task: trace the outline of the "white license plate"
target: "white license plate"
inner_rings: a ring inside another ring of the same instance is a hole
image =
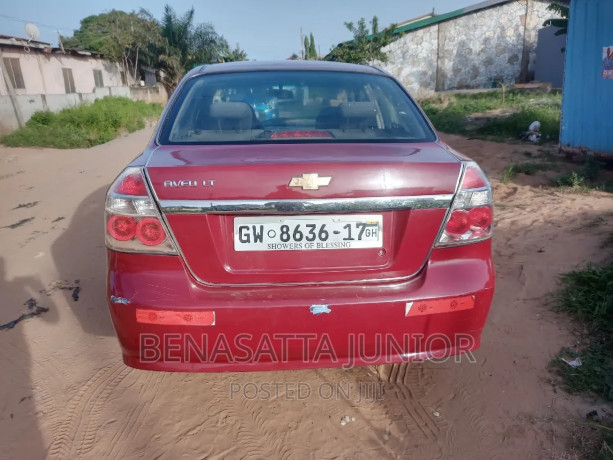
[[[234,218],[234,251],[312,250],[376,248],[382,247],[382,215],[327,215],[325,216],[239,217]]]

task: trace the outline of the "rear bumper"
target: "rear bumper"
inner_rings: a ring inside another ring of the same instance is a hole
[[[439,358],[468,352],[478,348],[494,291],[494,278],[490,240],[467,246],[434,250],[427,265],[418,276],[407,282],[370,285],[246,287],[209,287],[198,284],[188,273],[179,257],[131,254],[108,251],[107,301],[126,365],[137,368],[164,371],[200,372],[207,371],[245,371],[364,365]],[[158,324],[143,319],[143,310],[159,312],[161,317],[174,312],[193,313],[192,317],[214,317],[214,325]],[[471,304],[455,311],[451,299],[461,296]],[[420,314],[418,306],[437,305],[439,313]],[[441,302],[428,302],[428,299],[447,299]]]

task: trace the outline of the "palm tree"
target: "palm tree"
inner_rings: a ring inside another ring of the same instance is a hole
[[[244,61],[247,60],[247,53],[241,49],[237,42],[235,49],[229,49],[223,54],[222,58],[224,62]]]
[[[246,60],[246,53],[238,47],[231,51],[225,38],[217,33],[213,25],[209,23],[194,24],[194,17],[195,11],[193,7],[182,16],[178,16],[172,7],[167,4],[164,9],[164,13],[159,25],[165,42],[164,46],[158,50],[159,62],[158,66],[163,72],[162,81],[169,91],[173,90],[177,85],[186,71],[198,65],[219,62],[227,60]]]

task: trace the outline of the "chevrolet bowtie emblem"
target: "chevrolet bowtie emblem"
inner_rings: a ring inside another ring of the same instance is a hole
[[[321,186],[328,186],[332,180],[332,176],[324,176],[320,177],[317,173],[309,173],[305,174],[303,173],[301,177],[292,177],[288,187],[302,187],[303,190],[317,190]]]

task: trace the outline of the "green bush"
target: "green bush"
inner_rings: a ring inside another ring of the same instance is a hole
[[[142,101],[133,101],[129,99],[120,97],[106,97],[89,104],[83,104],[76,107],[65,109],[58,113],[44,112],[36,112],[27,123],[25,127],[0,138],[0,143],[10,146],[32,146],[62,148],[80,148],[89,147],[107,142],[118,136],[121,131],[131,132],[144,128],[145,124],[145,119],[159,116],[162,109],[160,104],[149,104]]]
[[[54,113],[47,111],[42,111],[38,112],[35,112],[30,119],[25,125],[30,126],[41,125],[46,126],[50,125],[53,121],[56,115]]]

